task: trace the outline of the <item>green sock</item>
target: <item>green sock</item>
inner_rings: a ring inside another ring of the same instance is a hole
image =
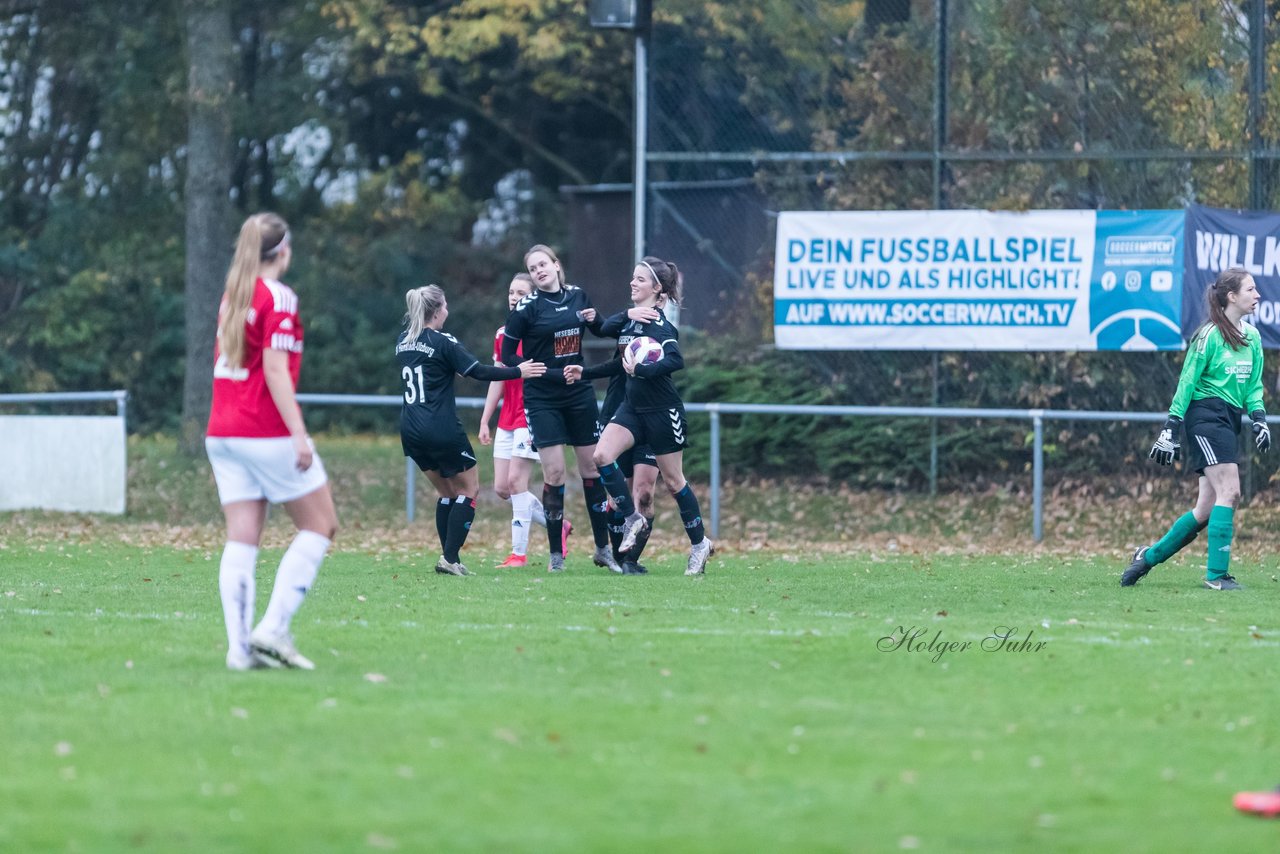
[[[1181,549],[1193,541],[1203,526],[1196,520],[1192,512],[1188,511],[1177,519],[1166,533],[1154,544],[1148,548],[1145,557],[1148,565],[1153,567],[1166,561]]]
[[[1208,525],[1208,553],[1206,578],[1212,580],[1220,578],[1228,574],[1231,542],[1233,535],[1233,508],[1228,506],[1219,506],[1215,505],[1211,512]]]

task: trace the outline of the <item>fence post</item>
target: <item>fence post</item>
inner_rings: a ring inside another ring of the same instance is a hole
[[[412,522],[415,517],[415,465],[414,460],[410,457],[406,457],[405,477],[406,487],[406,493],[405,504],[407,521]]]
[[[710,521],[711,535],[714,539],[719,537],[720,497],[720,417],[718,404],[712,403],[706,406],[710,416],[711,447],[710,452]]]
[[[931,498],[936,498],[937,494],[938,457],[938,418],[930,418],[930,449],[929,472],[929,494]],[[935,408],[939,405],[940,396],[939,391],[939,357],[936,351],[932,355],[932,387],[931,406]]]
[[[1033,420],[1034,432],[1033,463],[1033,538],[1035,543],[1041,543],[1043,536],[1043,410],[1031,410]]]

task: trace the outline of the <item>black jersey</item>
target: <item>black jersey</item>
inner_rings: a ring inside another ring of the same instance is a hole
[[[612,316],[603,323],[602,332],[606,334],[616,333],[618,337],[618,354],[613,360],[584,370],[584,378],[590,379],[609,376],[610,382],[602,412],[602,420],[608,420],[625,398],[637,412],[664,410],[683,404],[670,375],[683,367],[683,357],[678,344],[678,331],[659,309],[659,317],[652,322],[635,321],[628,318],[625,312]],[[640,337],[650,337],[663,345],[664,356],[656,363],[636,365],[632,376],[628,378],[622,367],[620,354],[633,339]],[[623,397],[617,397],[618,386],[624,389]]]
[[[600,412],[600,423],[607,423],[615,413],[625,398],[627,375],[622,365],[622,352],[626,342],[630,341],[632,336],[628,335],[624,341],[621,337],[625,327],[630,321],[625,312],[611,316],[603,322],[602,337],[619,338],[613,357],[607,362],[584,368],[583,379],[587,380],[608,377],[609,381]]]
[[[584,330],[589,328],[600,336],[601,320],[598,315],[593,323],[587,324],[582,318],[582,311],[594,308],[589,298],[581,288],[565,285],[558,292],[550,293],[536,289],[517,304],[506,320],[501,360],[508,365],[518,364],[521,359],[529,359],[546,364],[546,372],[543,376],[524,380],[525,403],[527,408],[556,406],[582,398],[594,398],[594,393],[589,384],[566,385],[563,369],[567,364],[583,365],[582,342]],[[523,355],[517,355],[518,345]]]
[[[407,341],[407,334],[401,334],[396,346],[396,357],[404,390],[401,417],[401,431],[421,435],[446,428],[452,429],[457,419],[454,385],[455,375],[459,374],[483,381],[517,379],[521,375],[517,368],[484,365],[451,335],[434,329],[424,329],[414,341]]]

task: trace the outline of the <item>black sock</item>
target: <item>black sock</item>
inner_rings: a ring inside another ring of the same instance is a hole
[[[691,544],[695,545],[701,542],[705,537],[705,531],[698,501],[688,483],[674,496],[677,503],[682,521]]]
[[[607,519],[608,493],[604,485],[599,478],[583,478],[584,496],[591,524],[595,546],[600,549],[609,546]]]
[[[611,546],[614,558],[620,565],[624,557],[619,553],[618,548],[621,542],[623,534],[623,529],[625,518],[616,508],[611,506],[607,515],[607,521]]]
[[[652,531],[653,517],[646,516],[646,525],[637,536],[635,543],[631,550],[626,555],[626,560],[639,564],[640,557],[646,546]]]
[[[555,486],[544,484],[543,493],[543,505],[547,528],[549,550],[550,554],[563,554],[563,523],[564,485]]]
[[[448,528],[449,518],[452,507],[452,499],[441,497],[436,507],[436,527],[442,551],[445,550],[448,536]]]
[[[636,510],[626,480],[617,463],[614,462],[600,468],[600,480],[616,508],[624,519],[632,515]],[[584,480],[584,485],[588,482]]]
[[[466,540],[475,515],[475,500],[460,494],[454,501],[448,517],[448,534],[444,550],[444,558],[451,563],[459,563],[459,552]]]

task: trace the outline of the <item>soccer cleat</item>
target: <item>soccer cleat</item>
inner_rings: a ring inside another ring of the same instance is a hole
[[[1223,591],[1228,590],[1239,590],[1244,588],[1237,583],[1233,576],[1229,575],[1224,575],[1214,579],[1206,579],[1204,583],[1205,588],[1213,590]]]
[[[593,561],[595,565],[606,568],[615,573],[621,573],[623,569],[614,557],[609,546],[596,547],[593,556]]]
[[[1148,547],[1144,546],[1136,549],[1129,567],[1123,573],[1120,582],[1121,586],[1133,586],[1150,571],[1151,567],[1147,562],[1145,557]]]
[[[621,573],[627,575],[640,575],[647,574],[648,570],[644,566],[633,561],[623,561]]]
[[[565,557],[561,554],[551,553],[549,557],[548,568],[548,572],[555,573],[563,572],[565,567]]]
[[[255,629],[250,638],[251,650],[260,657],[272,659],[287,667],[314,671],[315,667],[313,662],[304,656],[296,649],[292,637],[286,632],[275,634],[270,634],[260,629]]]
[[[519,555],[512,553],[501,563],[496,565],[497,568],[520,568],[528,565],[528,560],[526,555]]]
[[[1234,798],[1234,805],[1237,810],[1257,815],[1262,817],[1273,818],[1280,816],[1280,789],[1267,792],[1238,792]]]
[[[280,662],[273,658],[252,652],[248,650],[235,650],[227,652],[226,663],[228,669],[234,671],[243,671],[278,668],[282,666]]]
[[[450,562],[442,556],[438,561],[435,567],[436,574],[447,574],[457,576],[465,576],[470,574],[464,565],[459,562]]]
[[[570,521],[566,517],[562,521],[562,555],[567,556],[569,552],[568,547],[568,540],[574,529]]]
[[[624,522],[622,539],[618,549],[620,553],[629,552],[635,545],[638,538],[644,531],[648,524],[647,519],[637,511]]]
[[[714,552],[713,542],[704,536],[704,539],[691,547],[685,576],[691,576],[704,574],[707,562]]]

